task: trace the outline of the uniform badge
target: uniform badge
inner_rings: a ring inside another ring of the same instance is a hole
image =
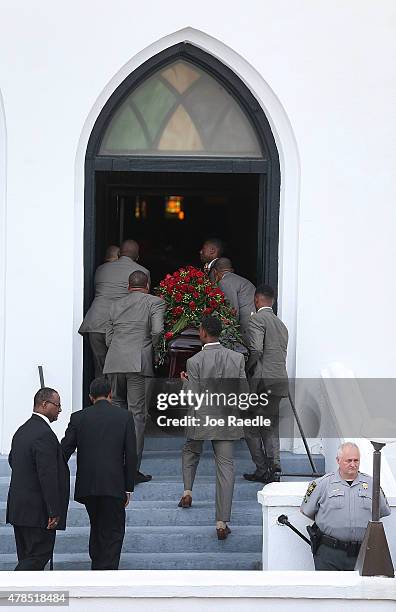
[[[369,489],[368,488],[368,483],[364,482],[363,484],[362,482],[362,488],[365,490]]]
[[[308,487],[304,498],[304,502],[306,503],[308,502],[308,498],[312,493],[316,487],[317,485],[317,484],[314,480]]]

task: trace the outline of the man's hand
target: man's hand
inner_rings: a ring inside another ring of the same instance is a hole
[[[188,376],[186,372],[185,371],[181,371],[180,374],[180,378],[183,380],[187,380],[188,382]]]
[[[60,516],[55,516],[57,517],[49,517],[48,520],[47,529],[51,530],[56,529],[60,519]]]
[[[125,492],[126,496],[125,505],[124,503],[125,508],[129,505],[130,499],[131,494],[129,492]]]

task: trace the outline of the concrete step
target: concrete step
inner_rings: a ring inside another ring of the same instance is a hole
[[[179,525],[192,527],[196,525],[203,526],[215,525],[215,501],[194,501],[191,509],[182,509],[177,507],[178,499],[171,501],[160,501],[156,502],[138,501],[131,502],[126,511],[126,524],[130,526],[174,526]],[[231,522],[235,525],[254,525],[261,526],[262,520],[261,506],[257,502],[251,501],[233,501]],[[68,528],[89,526],[89,519],[84,505],[72,501],[69,506],[67,524]],[[0,502],[0,524],[5,524],[6,502]]]
[[[225,570],[254,571],[261,570],[262,566],[261,553],[204,553],[189,552],[185,553],[140,553],[125,553],[121,554],[120,569],[147,570]],[[87,554],[82,553],[74,554],[63,554],[55,553],[54,558],[54,570],[90,570],[90,560]],[[3,554],[0,559],[0,570],[14,570],[17,560],[15,554]]]
[[[142,469],[143,472],[158,476],[164,476],[168,474],[181,474],[181,451],[177,450],[164,451],[166,450],[148,451],[144,450]],[[286,473],[311,473],[310,465],[306,455],[292,453],[285,451],[281,453],[281,462],[282,470]],[[239,448],[234,455],[234,462],[236,474],[241,474],[254,471],[255,467],[247,449]],[[215,475],[215,463],[212,449],[209,446],[202,454],[198,468],[197,475]],[[11,471],[7,459],[4,455],[0,457],[0,477],[11,476]],[[313,458],[316,466],[319,471],[324,471],[324,459],[322,455],[314,455]],[[69,461],[70,474],[75,475],[76,471],[76,457],[72,456]]]
[[[226,540],[220,542],[216,536],[215,526],[173,526],[127,527],[124,538],[123,553],[187,553],[192,550],[196,553],[260,553],[262,546],[262,537],[261,526],[235,526],[231,525],[232,532]],[[88,550],[89,527],[74,527],[66,531],[57,532],[55,547],[56,553],[80,553]],[[12,526],[0,527],[0,555],[14,553],[15,547],[14,533]]]
[[[138,485],[135,490],[134,495],[134,500],[152,500],[156,501],[161,500],[178,501],[183,491],[183,484],[180,476],[172,478],[156,478],[149,482]],[[256,501],[257,491],[261,489],[263,485],[260,483],[248,482],[239,477],[236,481],[237,485],[234,490],[234,500],[249,500]],[[207,500],[213,502],[215,493],[215,486],[214,479],[210,477],[204,478],[197,478],[194,484],[194,499],[197,501]],[[7,501],[9,482],[9,477],[0,477],[0,501]],[[75,477],[71,477],[71,496],[73,498]]]

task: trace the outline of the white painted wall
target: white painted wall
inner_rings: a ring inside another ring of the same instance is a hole
[[[395,164],[393,101],[396,85],[393,61],[396,39],[392,30],[395,10],[392,0],[374,3],[368,0],[304,0],[282,3],[272,0],[252,0],[242,13],[240,3],[222,0],[192,4],[174,0],[164,4],[149,0],[140,5],[122,0],[59,4],[44,0],[37,4],[9,2],[3,3],[0,30],[0,82],[7,123],[7,173],[6,332],[4,382],[4,415],[0,451],[7,451],[13,430],[30,414],[33,393],[38,386],[37,364],[44,364],[47,384],[59,389],[65,410],[56,427],[59,434],[65,428],[69,411],[80,408],[82,344],[76,333],[82,314],[82,208],[84,151],[92,125],[108,96],[128,73],[157,50],[186,39],[204,48],[232,67],[254,92],[266,110],[280,150],[282,179],[280,265],[281,314],[291,331],[290,370],[301,376],[317,376],[324,364],[338,360],[353,368],[357,376],[391,376],[395,374],[393,308],[396,296],[394,268],[395,186],[392,175]]]

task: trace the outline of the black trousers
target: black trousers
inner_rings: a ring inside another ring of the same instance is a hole
[[[125,531],[125,500],[118,498],[107,496],[89,496],[83,500],[88,513],[91,525],[89,543],[89,553],[91,560],[91,570],[116,570],[119,566],[120,557]]]
[[[353,571],[357,560],[357,556],[348,556],[346,551],[331,548],[321,543],[314,557],[315,570],[320,571]]]
[[[15,571],[26,571],[43,570],[45,566],[52,556],[55,542],[56,531],[38,527],[30,527],[14,526],[14,532],[16,544],[18,561]]]

